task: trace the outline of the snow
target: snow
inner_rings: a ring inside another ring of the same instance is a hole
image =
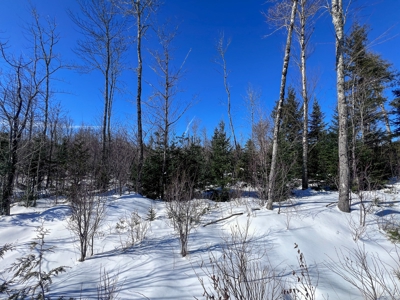
[[[292,282],[292,270],[298,270],[296,243],[306,259],[316,291],[316,299],[363,299],[359,291],[329,269],[330,264],[338,261],[338,253],[365,246],[367,253],[376,253],[382,261],[394,267],[395,246],[378,226],[386,221],[397,217],[400,212],[396,185],[390,190],[374,192],[365,198],[371,209],[367,216],[367,229],[360,239],[354,240],[354,231],[359,221],[360,207],[357,196],[353,195],[351,214],[341,213],[334,202],[339,198],[337,192],[297,191],[295,197],[282,204],[280,214],[276,205],[273,211],[266,210],[257,198],[245,197],[226,203],[215,203],[209,200],[203,200],[206,213],[189,237],[189,256],[181,258],[179,240],[167,216],[165,203],[148,199],[135,194],[107,195],[107,215],[95,240],[94,255],[81,262],[76,238],[68,228],[67,220],[69,216],[68,204],[64,201],[55,204],[51,199],[40,200],[36,208],[12,207],[12,215],[0,217],[0,245],[11,242],[16,248],[6,253],[0,261],[0,280],[10,278],[11,274],[4,270],[16,259],[29,253],[29,244],[36,236],[36,228],[42,224],[50,233],[45,238],[46,246],[56,246],[53,253],[45,254],[45,268],[51,269],[62,265],[68,267],[66,272],[54,278],[49,294],[54,300],[60,296],[84,299],[96,299],[101,269],[118,281],[119,299],[203,299],[203,291],[197,276],[201,276],[208,283],[200,266],[207,266],[210,250],[218,257],[226,235],[230,234],[232,227],[243,227],[249,221],[253,244],[257,251],[265,251],[272,265],[283,271],[286,279]],[[120,245],[124,234],[119,234],[115,228],[117,223],[134,210],[145,219],[151,205],[156,211],[156,219],[151,222],[145,240],[135,246],[125,249]],[[204,224],[241,212],[242,214],[205,226]],[[371,206],[372,201],[378,197],[380,201],[379,206]]]

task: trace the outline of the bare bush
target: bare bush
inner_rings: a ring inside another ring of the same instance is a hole
[[[357,245],[357,248],[353,249],[346,249],[346,253],[341,250],[336,251],[338,260],[336,261],[329,257],[330,263],[326,265],[330,270],[341,277],[346,281],[357,289],[358,289],[363,298],[367,300],[390,299],[394,300],[400,298],[400,291],[398,286],[399,282],[395,270],[379,258],[378,254],[372,253],[368,253],[365,249],[365,245]]]
[[[244,228],[237,225],[231,228],[231,236],[224,238],[224,244],[220,257],[211,252],[209,255],[209,261],[211,266],[204,266],[202,262],[202,269],[205,275],[208,280],[208,284],[204,281],[203,277],[197,274],[198,279],[204,291],[203,295],[206,300],[210,300],[219,299],[223,300],[232,299],[250,299],[254,300],[263,299],[281,299],[283,286],[282,277],[282,273],[277,272],[276,268],[272,266],[266,253],[261,253],[254,247],[253,238],[249,232],[250,223],[249,220]],[[265,265],[260,262],[264,261]]]
[[[353,241],[357,242],[357,241],[365,236],[367,227],[364,225],[359,224],[358,222],[353,219],[352,215],[350,215],[348,219],[348,224],[350,231],[352,235]]]
[[[80,257],[79,261],[84,261],[88,254],[93,255],[94,237],[105,217],[106,213],[106,204],[104,198],[96,195],[90,189],[88,185],[82,183],[77,185],[73,186],[69,196],[71,217],[68,220],[68,228],[78,237],[79,241]]]
[[[120,241],[122,248],[128,248],[136,245],[143,241],[146,237],[149,227],[149,222],[142,219],[139,215],[137,211],[133,211],[129,216],[125,216],[124,218],[120,218],[116,225],[116,229],[120,236]],[[123,241],[122,234],[126,233],[126,237]]]
[[[100,269],[100,273],[99,277],[100,281],[97,287],[97,299],[100,300],[116,300],[121,298],[118,298],[120,288],[119,284],[118,275],[113,278],[110,276],[109,272],[106,272],[105,267],[104,270]]]
[[[297,249],[297,254],[298,254],[297,258],[299,269],[297,270],[293,270],[292,274],[295,278],[295,287],[283,290],[283,295],[291,295],[291,299],[297,299],[316,300],[316,288],[318,284],[318,276],[314,281],[310,274],[310,270],[303,252],[299,249],[297,244],[295,242],[295,249]]]
[[[165,195],[167,212],[174,228],[178,232],[181,249],[181,254],[184,258],[188,253],[188,241],[191,230],[199,223],[202,211],[198,200],[194,199],[194,185],[184,171],[178,173],[172,180],[171,184],[168,187]]]

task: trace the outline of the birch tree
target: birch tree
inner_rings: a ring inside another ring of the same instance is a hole
[[[343,212],[350,212],[350,199],[349,195],[350,191],[350,176],[348,150],[348,134],[347,132],[348,128],[347,119],[348,113],[345,92],[345,84],[344,73],[345,69],[344,62],[344,16],[342,0],[332,0],[330,10],[335,31],[336,63],[337,90],[338,112],[339,123],[338,138],[339,171],[339,193],[338,208]]]
[[[267,209],[271,210],[273,209],[274,193],[274,185],[276,176],[276,172],[278,149],[279,123],[282,109],[282,105],[285,97],[286,79],[289,64],[293,30],[296,16],[298,0],[278,2],[276,6],[268,12],[267,18],[270,22],[283,21],[284,25],[287,29],[287,37],[284,55],[281,79],[279,98],[274,122],[273,141],[271,163],[268,186],[268,196]],[[287,17],[288,7],[291,1],[290,18]]]

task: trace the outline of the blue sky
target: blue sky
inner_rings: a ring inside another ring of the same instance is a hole
[[[284,30],[267,37],[273,30],[266,22],[261,12],[267,10],[269,6],[265,1],[207,0],[165,0],[157,16],[157,23],[162,24],[165,19],[171,19],[173,23],[180,25],[179,34],[176,39],[174,56],[176,65],[180,65],[190,48],[191,52],[185,66],[185,75],[180,82],[181,93],[177,97],[177,101],[189,101],[196,96],[196,103],[182,118],[175,130],[178,136],[184,131],[188,123],[195,118],[199,124],[199,130],[206,128],[209,137],[222,118],[227,123],[226,95],[219,66],[214,63],[217,53],[214,46],[222,30],[232,41],[226,54],[227,66],[230,71],[229,82],[231,88],[234,123],[239,140],[246,141],[250,128],[249,116],[244,103],[244,97],[249,83],[261,92],[260,103],[268,116],[278,96],[284,43],[286,38]],[[59,102],[76,124],[98,125],[103,106],[101,96],[102,78],[95,72],[88,74],[80,74],[72,70],[65,70],[57,74],[56,94],[53,101]],[[354,1],[353,9],[368,2],[369,6],[359,10],[353,10],[347,24],[347,31],[352,21],[357,20],[370,25],[371,30],[369,38],[373,41],[385,33],[384,37],[372,43],[371,50],[380,54],[385,59],[391,62],[396,70],[400,70],[400,25],[398,19],[400,8],[400,0],[382,0],[362,1]],[[318,20],[312,40],[314,51],[308,62],[308,75],[318,81],[313,95],[319,100],[328,121],[336,104],[335,91],[335,55],[333,26],[329,14],[325,14]],[[77,6],[74,0],[31,0],[41,16],[55,17],[61,38],[57,51],[66,64],[73,63],[79,64],[72,51],[79,36],[72,22],[66,14],[67,7],[78,14]],[[27,0],[2,0],[0,6],[0,28],[2,41],[9,40],[9,44],[16,53],[28,44],[22,34],[22,26],[30,20]],[[124,93],[117,96],[113,112],[115,122],[134,125],[136,112],[135,108],[136,74],[128,70],[123,73]],[[156,79],[149,67],[151,60],[148,54],[144,52],[144,79],[153,83]],[[296,67],[292,64],[289,73],[289,83],[298,88],[299,76]],[[136,55],[134,45],[126,55],[126,65],[136,66]],[[156,44],[154,35],[149,35],[144,47],[154,48]],[[143,100],[151,94],[151,88],[145,83]]]

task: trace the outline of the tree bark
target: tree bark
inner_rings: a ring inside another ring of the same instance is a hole
[[[349,164],[348,151],[348,136],[347,132],[348,126],[347,122],[348,112],[345,94],[344,67],[344,18],[343,13],[342,0],[332,0],[331,14],[336,36],[336,62],[337,84],[338,111],[339,121],[338,143],[339,165],[339,193],[338,208],[343,212],[350,212],[350,200],[349,196],[350,190]]]
[[[139,155],[139,159],[137,169],[137,177],[136,188],[138,193],[141,194],[142,192],[142,170],[144,162],[144,147],[143,140],[142,117],[142,108],[141,104],[142,86],[142,52],[141,54],[142,47],[141,43],[144,29],[141,20],[142,15],[141,14],[140,1],[135,3],[137,12],[136,18],[137,32],[137,57],[138,61],[137,74],[137,95],[136,99],[137,111],[137,121],[138,133]]]
[[[300,37],[301,59],[301,67],[302,87],[303,109],[303,132],[302,139],[303,151],[302,155],[303,159],[302,164],[302,189],[304,190],[308,189],[308,103],[306,69],[306,25],[305,4],[306,0],[301,0],[300,29]]]
[[[288,30],[284,59],[281,79],[280,92],[279,100],[274,123],[273,144],[271,163],[268,186],[268,200],[266,208],[272,211],[273,207],[274,194],[276,171],[277,157],[278,145],[278,140],[280,117],[283,103],[285,95],[286,81],[287,72],[290,58],[290,54],[293,29],[296,15],[297,7],[298,0],[293,0],[291,13],[290,20],[290,24]]]

